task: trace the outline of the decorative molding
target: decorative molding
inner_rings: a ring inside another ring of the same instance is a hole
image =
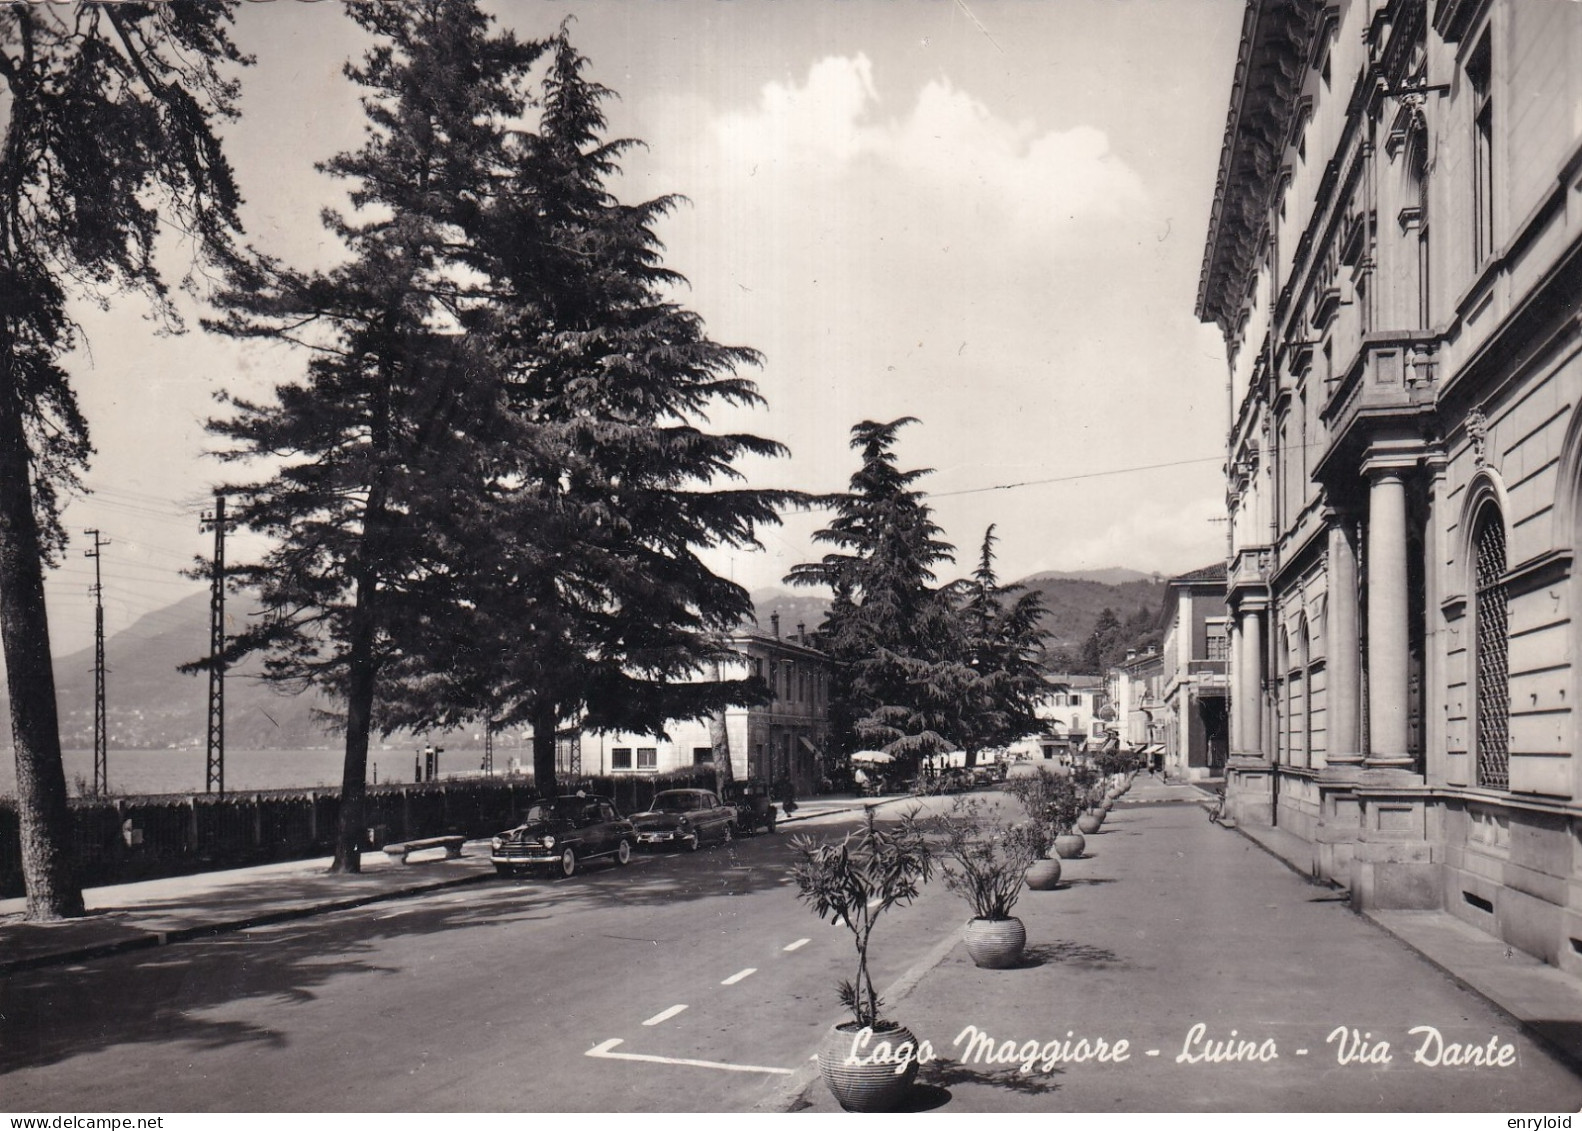
[[[1481,468],[1489,466],[1487,455],[1488,421],[1480,406],[1474,406],[1469,412],[1465,420],[1465,428],[1471,447],[1475,466]]]
[[[1569,547],[1550,551],[1527,560],[1508,570],[1500,580],[1509,595],[1523,594],[1566,579],[1571,573],[1573,552]]]

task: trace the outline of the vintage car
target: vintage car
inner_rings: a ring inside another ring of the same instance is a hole
[[[777,812],[774,802],[770,799],[770,785],[760,779],[752,778],[730,784],[723,789],[723,800],[736,809],[735,830],[736,834],[751,834],[763,829],[772,833],[776,830]]]
[[[572,876],[584,860],[611,856],[619,866],[629,863],[637,837],[631,821],[621,817],[607,797],[578,794],[536,801],[530,806],[521,824],[493,838],[490,857],[500,875],[512,875],[531,870],[542,870],[561,876]]]
[[[705,841],[712,840],[724,843],[732,838],[737,811],[733,806],[724,805],[713,792],[700,789],[675,789],[661,792],[655,796],[648,810],[633,815],[631,819],[639,847],[679,846],[693,852]]]

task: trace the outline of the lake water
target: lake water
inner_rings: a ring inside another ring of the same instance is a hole
[[[339,749],[226,750],[224,778],[226,792],[340,786],[344,751]],[[106,757],[109,790],[113,794],[201,793],[204,789],[206,756],[204,750],[110,750]],[[413,782],[415,752],[410,748],[369,751],[370,782]],[[68,792],[77,795],[76,778],[92,783],[93,751],[71,750],[62,753]],[[451,749],[440,755],[440,776],[468,774],[477,770],[483,754],[477,749]],[[7,749],[0,756],[0,796],[14,797],[16,790],[15,759]],[[513,756],[530,763],[530,752],[496,749],[496,772],[503,772]]]

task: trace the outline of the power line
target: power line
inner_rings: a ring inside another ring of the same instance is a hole
[[[1225,455],[1216,456],[1085,472],[1070,475],[943,492],[929,492],[932,498],[950,497],[1075,481],[1077,480],[1208,463],[1225,463]]]

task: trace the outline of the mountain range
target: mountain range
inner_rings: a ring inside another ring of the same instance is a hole
[[[207,715],[207,675],[181,675],[177,667],[207,655],[209,600],[201,592],[147,615],[106,640],[106,699],[112,748],[195,748],[205,743]],[[236,749],[297,749],[332,744],[333,702],[311,691],[292,694],[260,678],[263,663],[255,655],[232,669],[225,682],[226,743]],[[1158,610],[1165,582],[1157,576],[1117,568],[1081,573],[1039,573],[1021,583],[1043,594],[1046,611],[1044,622],[1050,650],[1078,650],[1102,610],[1109,606],[1123,621],[1140,607]],[[62,746],[68,749],[87,749],[93,746],[94,654],[91,647],[55,658]],[[811,633],[821,624],[828,600],[805,592],[765,589],[752,592],[758,631],[768,633],[777,612],[781,636],[792,637],[802,625]],[[228,600],[227,619],[237,626],[257,611],[237,596]],[[0,710],[0,739],[9,744],[9,710]]]

